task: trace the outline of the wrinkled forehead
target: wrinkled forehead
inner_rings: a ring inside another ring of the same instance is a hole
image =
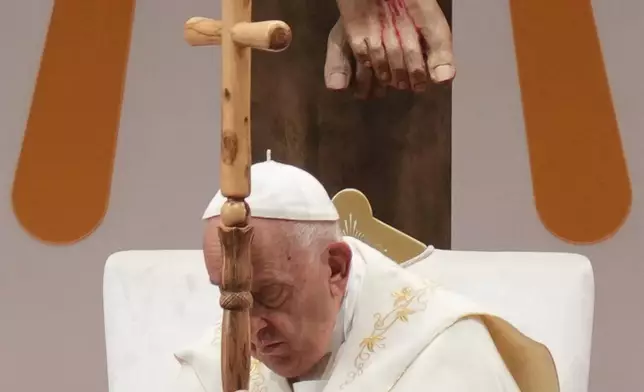
[[[285,232],[279,222],[261,219],[255,219],[253,223],[253,239],[251,245],[251,261],[253,268],[253,281],[278,280],[286,279],[295,274],[297,269],[294,261],[302,257],[301,252],[291,246],[293,242],[288,236],[292,233]],[[220,271],[223,260],[223,255],[218,233],[219,222],[212,218],[207,224],[204,238],[203,251],[214,284],[220,282]]]

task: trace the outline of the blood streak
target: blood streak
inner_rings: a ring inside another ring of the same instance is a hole
[[[381,29],[381,37],[380,35],[381,42],[384,42],[384,32],[386,24],[386,21],[387,15],[381,1],[378,4],[379,18]],[[385,50],[386,52],[386,48],[385,46]]]
[[[386,3],[391,13],[396,16],[399,17],[401,13],[401,9],[404,9],[404,3],[400,0],[385,0]]]
[[[403,0],[383,0],[392,16],[391,21],[398,41],[402,46],[402,38],[398,26],[397,22],[397,18],[403,17],[402,10],[406,10],[406,6]],[[380,7],[381,25],[381,29],[384,33],[385,23],[386,13],[383,8],[381,3]]]

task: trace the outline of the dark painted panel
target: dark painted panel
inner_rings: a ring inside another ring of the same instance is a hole
[[[365,193],[372,203],[375,216],[424,242],[443,248],[450,247],[451,193],[451,87],[435,86],[421,97],[391,90],[385,99],[359,101],[349,92],[339,93],[325,90],[323,74],[327,35],[339,15],[334,1],[305,1],[265,0],[254,2],[254,20],[282,19],[292,27],[294,36],[292,47],[280,54],[255,52],[253,56],[253,78],[252,99],[253,155],[256,162],[265,159],[265,149],[271,149],[275,160],[300,166],[319,178],[331,195],[344,188],[356,188]],[[451,21],[451,1],[439,1]]]

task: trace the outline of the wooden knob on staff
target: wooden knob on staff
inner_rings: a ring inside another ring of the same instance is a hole
[[[235,24],[231,31],[231,35],[234,42],[239,45],[256,49],[271,51],[281,51],[287,48],[291,44],[292,35],[290,27],[285,23],[281,21],[265,21],[261,22],[243,22]]]
[[[287,48],[291,44],[292,35],[290,27],[285,23],[281,21],[265,21],[261,22],[241,22],[234,25],[231,30],[231,39],[238,45],[266,51],[281,51]],[[222,21],[201,17],[193,17],[186,22],[184,26],[184,38],[186,42],[193,46],[212,46],[221,44],[223,24]]]
[[[184,38],[186,42],[192,46],[217,46],[221,44],[222,27],[223,25],[222,21],[201,17],[192,17],[184,25]]]

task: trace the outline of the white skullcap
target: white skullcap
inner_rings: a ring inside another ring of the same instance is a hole
[[[284,164],[270,160],[270,150],[267,161],[251,165],[251,194],[246,200],[251,209],[251,217],[289,220],[294,221],[337,221],[339,217],[337,211],[322,184],[309,173],[294,166]],[[202,218],[204,219],[218,216],[226,199],[219,190],[208,206]]]

